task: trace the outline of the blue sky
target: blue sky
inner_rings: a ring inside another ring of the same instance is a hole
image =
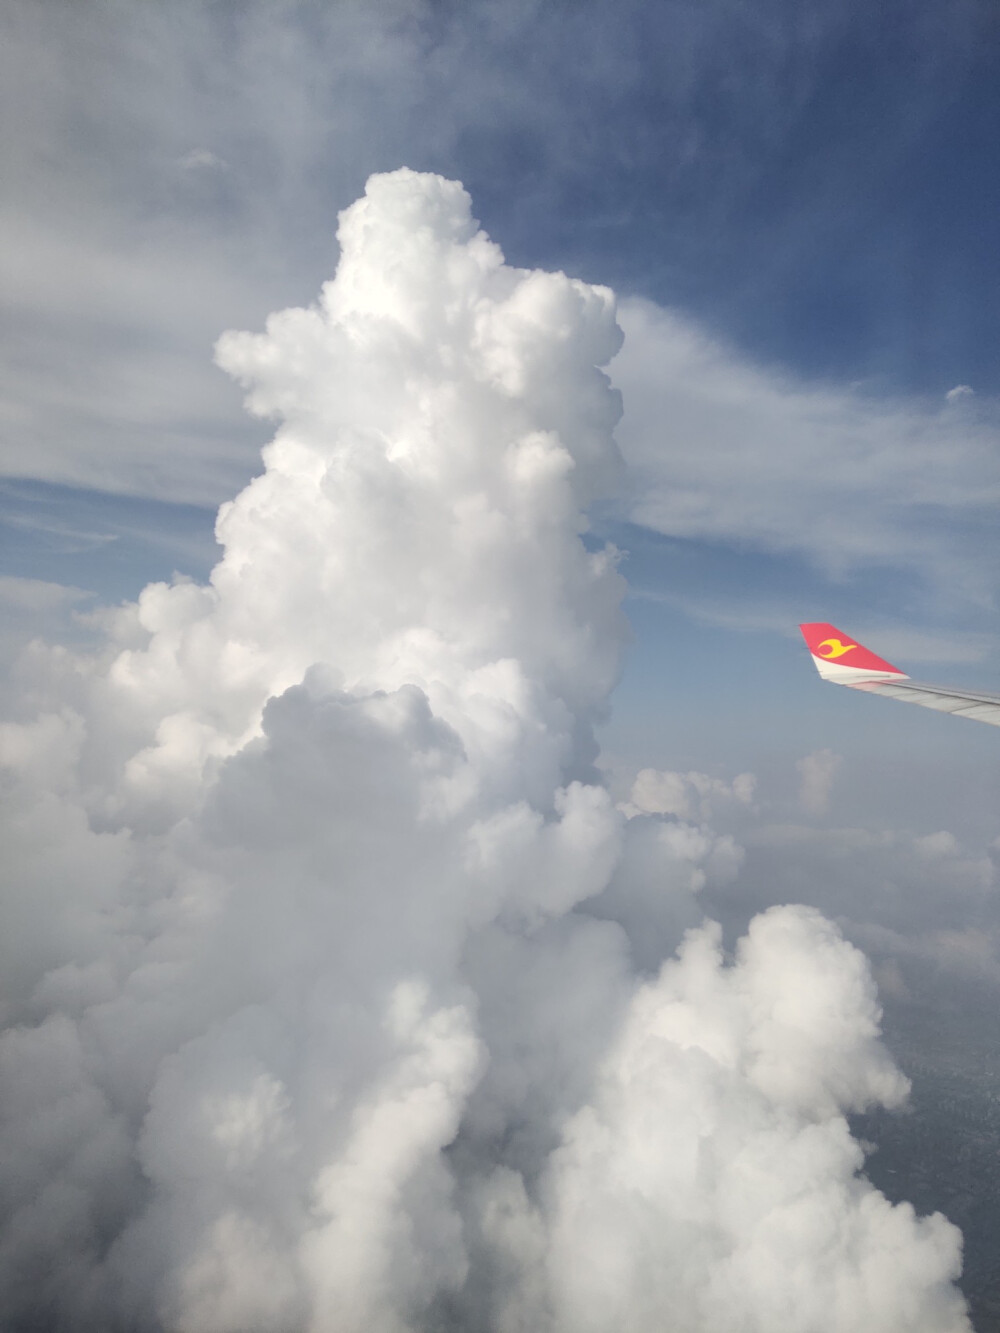
[[[704,740],[703,762],[728,762],[702,679],[733,697],[767,698],[778,663],[789,666],[786,688],[825,718],[839,705],[809,675],[793,635],[798,618],[830,617],[908,657],[915,674],[990,686],[999,676],[994,570],[1000,269],[995,243],[1000,167],[1000,32],[989,3],[583,3],[210,5],[209,6],[14,5],[7,18],[4,240],[7,322],[3,573],[82,589],[64,608],[124,598],[175,569],[201,579],[214,559],[213,510],[253,473],[268,427],[244,415],[237,390],[211,365],[211,345],[225,327],[259,327],[268,310],[310,300],[335,265],[334,219],[372,172],[405,164],[462,179],[484,226],[515,264],[561,268],[668,311],[683,339],[707,341],[712,356],[692,359],[693,403],[680,419],[675,396],[657,399],[657,347],[642,326],[611,371],[626,393],[621,439],[655,472],[668,459],[663,488],[694,484],[711,522],[678,527],[673,515],[635,525],[627,502],[598,522],[628,552],[636,641],[618,712],[656,710],[658,672],[689,694]],[[902,711],[887,745],[921,734],[934,754],[971,743],[961,727]],[[722,382],[744,385],[728,422],[705,413]],[[869,449],[871,468],[847,479],[836,471],[848,448]],[[794,729],[779,708],[766,729],[778,748],[795,749]],[[961,494],[936,501],[954,477]],[[667,738],[652,761],[669,762]],[[780,459],[770,442],[787,432]]]

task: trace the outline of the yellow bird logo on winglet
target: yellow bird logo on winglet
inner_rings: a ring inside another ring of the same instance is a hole
[[[826,659],[837,659],[858,646],[854,643],[844,644],[840,639],[829,638],[818,644],[818,655]],[[828,649],[830,651],[822,651]]]

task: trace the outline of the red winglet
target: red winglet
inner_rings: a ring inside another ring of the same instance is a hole
[[[814,658],[832,665],[848,667],[861,671],[892,673],[903,676],[903,672],[875,654],[829,623],[808,623],[800,625],[800,629]]]

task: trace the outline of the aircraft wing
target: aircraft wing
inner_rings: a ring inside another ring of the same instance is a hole
[[[1000,726],[1000,695],[914,682],[905,674],[832,625],[825,623],[807,623],[799,626],[821,678],[831,682]]]

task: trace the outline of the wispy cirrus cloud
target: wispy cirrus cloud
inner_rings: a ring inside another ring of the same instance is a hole
[[[989,605],[995,597],[998,536],[994,518],[1000,495],[1000,405],[966,406],[966,398],[938,403],[878,399],[848,388],[814,385],[756,365],[674,313],[637,299],[622,304],[620,320],[627,337],[611,372],[624,397],[625,415],[617,433],[629,467],[632,491],[626,514],[632,521],[666,535],[802,556],[834,580],[862,568],[913,573],[935,590]]]

